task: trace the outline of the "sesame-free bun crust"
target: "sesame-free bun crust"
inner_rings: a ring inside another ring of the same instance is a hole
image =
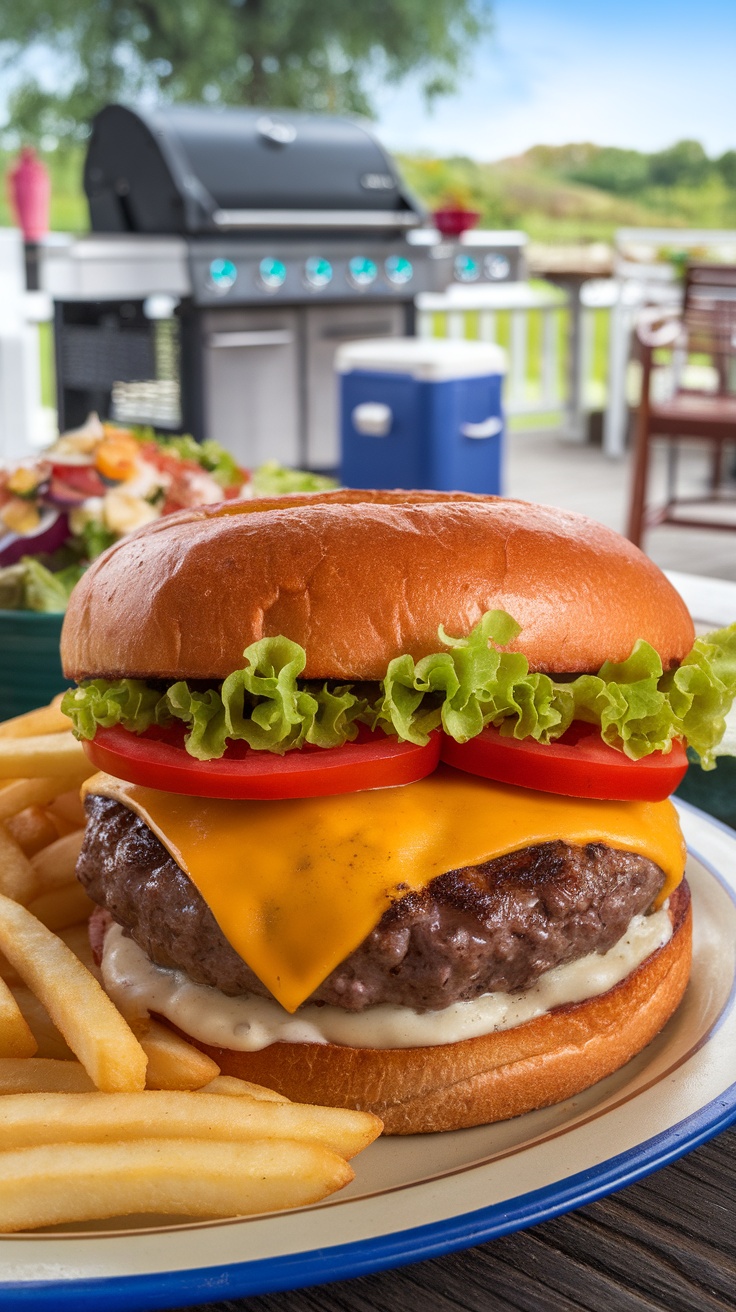
[[[391,658],[408,652],[416,659],[438,650],[438,624],[454,635],[465,635],[488,609],[503,608],[523,626],[511,649],[525,652],[532,669],[560,673],[596,671],[606,659],[624,661],[639,637],[653,644],[667,668],[678,662],[691,647],[695,632],[685,605],[659,569],[639,550],[615,532],[578,514],[518,501],[459,493],[339,491],[205,506],[164,517],[113,546],[91,566],[73,592],[62,632],[62,660],[66,677],[221,679],[242,666],[243,649],[259,638],[281,634],[299,643],[307,652],[306,678],[382,679]]]
[[[558,1008],[516,1028],[437,1047],[382,1050],[348,1048],[330,1044],[276,1043],[258,1052],[236,1052],[198,1043],[221,1067],[222,1072],[265,1085],[296,1101],[371,1111],[383,1120],[386,1134],[422,1133],[458,1129],[502,1120],[570,1098],[622,1067],[658,1034],[680,1003],[690,975],[692,930],[689,887],[684,881],[670,898],[673,938],[619,984],[598,998]]]

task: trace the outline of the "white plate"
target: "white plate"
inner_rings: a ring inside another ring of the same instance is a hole
[[[357,1180],[341,1194],[319,1206],[265,1217],[179,1225],[139,1217],[120,1228],[67,1227],[62,1231],[0,1238],[0,1302],[5,1309],[143,1309],[179,1306],[335,1280],[436,1255],[519,1229],[581,1205],[633,1181],[686,1153],[736,1119],[736,833],[688,805],[679,805],[691,856],[687,867],[694,901],[694,967],[684,1003],[659,1037],[623,1070],[569,1102],[500,1125],[440,1135],[381,1140],[357,1160]]]

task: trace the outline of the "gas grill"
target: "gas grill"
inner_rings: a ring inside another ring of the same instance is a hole
[[[405,188],[389,155],[361,124],[329,115],[181,106],[142,112],[111,104],[95,118],[83,175],[93,234],[44,246],[40,279],[55,301],[57,383],[60,426],[75,427],[92,408],[106,417],[219,439],[248,466],[269,459],[316,468],[334,468],[338,459],[334,354],[347,339],[411,334],[414,330],[414,298],[420,292],[443,290],[454,276],[502,279],[519,276],[520,247],[462,248],[425,225],[425,214]]]

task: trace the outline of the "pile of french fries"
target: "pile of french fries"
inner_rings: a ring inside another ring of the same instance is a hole
[[[371,1114],[293,1103],[271,1090],[221,1074],[215,1062],[154,1018],[130,1026],[104,991],[89,945],[86,920],[94,907],[73,875],[85,824],[78,788],[93,770],[55,700],[52,704],[0,724],[0,1233],[138,1214],[205,1217],[247,1215],[314,1203],[348,1183],[355,1176],[347,1161],[377,1138],[383,1124]]]

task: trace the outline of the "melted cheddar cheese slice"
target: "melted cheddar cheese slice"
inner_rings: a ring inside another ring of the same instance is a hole
[[[667,879],[659,900],[663,901],[683,877],[686,853],[676,813],[670,802],[604,802],[566,798],[493,783],[441,767],[428,778],[406,786],[321,798],[260,802],[193,798],[140,787],[100,773],[87,781],[83,791],[112,797],[137,813],[155,833],[207,902],[226,938],[276,999],[292,1013],[372,930],[390,903],[410,890],[421,890],[436,876],[448,870],[476,864],[528,846],[561,839],[575,845],[599,842],[648,857],[662,868]]]

